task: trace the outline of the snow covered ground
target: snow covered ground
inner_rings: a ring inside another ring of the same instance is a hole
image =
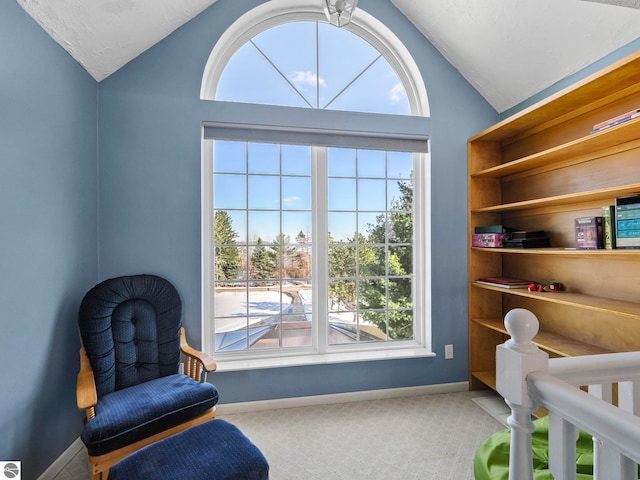
[[[273,315],[278,314],[292,303],[292,298],[287,295],[282,295],[277,291],[251,290],[247,296],[247,292],[229,291],[216,292],[216,333],[225,332],[247,327],[247,314],[251,314],[250,320],[250,324],[254,324],[261,321],[266,317]]]
[[[249,293],[236,291],[216,291],[216,332],[221,333],[247,328],[247,314],[250,313],[249,326],[258,323],[268,317],[278,314],[292,304],[292,298],[288,295],[282,295],[276,290],[271,291],[259,290],[250,290]],[[312,303],[312,296],[311,289],[299,289],[297,292],[301,300],[307,320],[311,321]],[[345,323],[354,323],[354,312],[343,312],[330,312],[329,316],[331,321]]]

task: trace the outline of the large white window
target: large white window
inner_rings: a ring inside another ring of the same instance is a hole
[[[235,368],[430,355],[429,191],[427,139],[364,131],[356,125],[342,130],[256,125],[250,123],[229,125],[205,123],[203,149],[203,344],[227,368]],[[424,114],[428,109],[419,78],[407,74],[416,66],[397,68],[403,55],[393,54],[397,39],[387,43],[370,33],[361,35],[323,23],[318,7],[292,22],[278,13],[256,22],[254,13],[248,17],[256,26],[246,29],[241,43],[231,32],[222,47],[216,45],[203,79],[203,97],[214,94],[217,100],[290,106],[323,110],[345,110],[389,114]],[[338,45],[353,58],[335,58]],[[351,29],[359,30],[356,18]]]

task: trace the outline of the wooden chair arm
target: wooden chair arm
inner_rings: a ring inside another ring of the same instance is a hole
[[[200,377],[203,370],[207,372],[215,371],[217,367],[213,358],[209,355],[193,348],[189,346],[187,341],[184,327],[181,327],[180,332],[180,348],[186,357],[185,366],[185,373],[200,382]]]
[[[80,371],[77,377],[77,390],[76,392],[78,408],[87,410],[87,418],[90,419],[95,415],[94,408],[97,403],[97,394],[94,376],[92,370],[89,360],[83,347],[80,348]]]

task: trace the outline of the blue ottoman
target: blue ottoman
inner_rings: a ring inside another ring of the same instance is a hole
[[[267,461],[259,449],[235,426],[221,419],[215,419],[191,428],[141,449],[117,463],[109,471],[108,480],[158,479],[172,480],[268,480],[269,467]]]

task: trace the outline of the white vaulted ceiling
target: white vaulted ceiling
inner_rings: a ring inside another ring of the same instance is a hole
[[[390,0],[430,41],[442,54],[487,100],[498,112],[502,112],[605,56],[620,47],[640,37],[640,0],[396,0]],[[30,15],[97,80],[101,81],[215,2],[209,0],[16,0]],[[607,1],[618,5],[603,4]]]
[[[575,0],[391,0],[449,61],[489,102],[498,112],[502,112],[596,61],[622,46],[640,37],[640,9]]]
[[[17,0],[27,13],[36,20],[49,35],[74,57],[97,81],[101,81],[191,19],[217,0]]]

